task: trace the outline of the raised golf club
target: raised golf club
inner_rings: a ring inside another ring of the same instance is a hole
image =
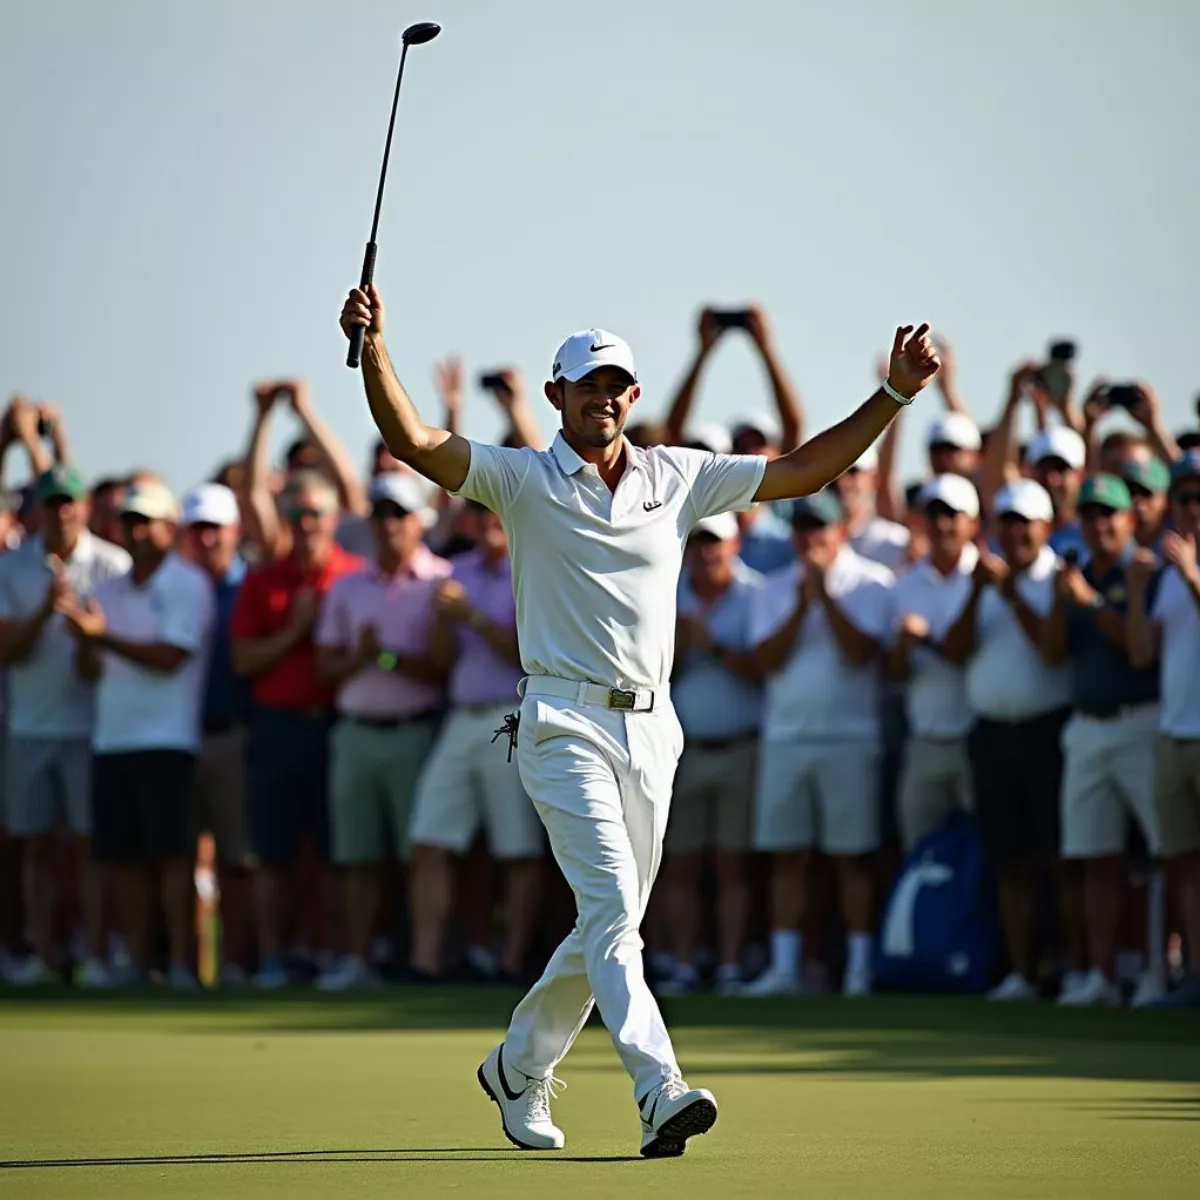
[[[402,33],[402,49],[384,150],[371,229],[370,236],[365,248],[360,285],[364,291],[372,283],[377,251],[376,240],[399,96],[407,53],[410,46],[424,44],[436,38],[441,31],[440,25],[432,22],[420,22],[407,27]],[[354,329],[350,342],[346,363],[349,368],[359,368],[365,335],[365,328]]]

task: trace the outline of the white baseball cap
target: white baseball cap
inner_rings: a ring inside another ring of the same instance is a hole
[[[1048,458],[1062,459],[1071,469],[1078,470],[1082,469],[1086,461],[1086,445],[1083,438],[1074,430],[1064,426],[1054,426],[1043,430],[1036,435],[1028,447],[1025,456],[1025,464],[1034,465]]]
[[[963,450],[979,450],[983,444],[979,428],[972,418],[963,413],[949,412],[934,421],[929,430],[927,438],[927,447],[942,444],[950,445]]]
[[[637,375],[632,351],[627,342],[609,331],[593,328],[571,334],[559,347],[554,357],[552,379],[556,382],[563,378],[574,383],[594,370],[608,366],[620,368],[637,381]]]
[[[239,506],[234,492],[224,484],[206,483],[197,486],[186,495],[182,503],[182,525],[206,524],[223,527],[237,525],[240,520]]]
[[[871,445],[863,452],[855,462],[850,469],[862,471],[874,471],[878,469],[878,453],[875,446]]]
[[[997,516],[1012,514],[1031,520],[1052,521],[1054,513],[1050,494],[1034,480],[1022,479],[1012,482],[997,493],[993,502],[993,510]]]
[[[732,438],[729,431],[725,426],[713,423],[693,427],[685,431],[683,438],[684,444],[702,446],[712,452],[718,454],[729,454],[732,449]]]
[[[739,536],[739,529],[737,521],[732,513],[725,512],[704,518],[697,522],[693,528],[693,534],[707,534],[721,541],[733,539]]]
[[[942,474],[934,477],[925,483],[919,495],[919,506],[924,508],[935,501],[940,501],[955,512],[978,518],[980,511],[980,504],[977,490],[969,480],[961,476],[953,474]]]
[[[174,496],[165,485],[157,481],[149,480],[135,484],[127,490],[120,513],[140,516],[150,520],[165,520],[175,522],[179,520],[179,506]]]
[[[392,471],[379,474],[371,482],[369,496],[371,503],[388,502],[396,505],[409,514],[423,514],[427,506],[426,492],[417,476],[406,471]]]

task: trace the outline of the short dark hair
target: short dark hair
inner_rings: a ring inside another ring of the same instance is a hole
[[[91,487],[91,497],[95,498],[109,492],[124,489],[128,484],[127,478],[107,476],[99,478]]]

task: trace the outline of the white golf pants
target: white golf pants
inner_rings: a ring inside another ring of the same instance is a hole
[[[541,696],[527,696],[523,703],[517,757],[521,779],[547,831],[551,849],[577,900],[576,926],[556,950],[539,980],[514,1011],[505,1043],[505,1060],[531,1078],[545,1078],[568,1052],[595,1004],[640,1098],[678,1069],[668,1032],[644,976],[640,927],[659,865],[674,776],[684,737],[670,703],[660,701],[652,713],[628,713]]]

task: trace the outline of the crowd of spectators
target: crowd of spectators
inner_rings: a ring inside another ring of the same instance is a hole
[[[1200,431],[1169,432],[1149,385],[1094,383],[1080,404],[1070,369],[1052,358],[1015,369],[997,420],[983,429],[959,393],[954,353],[941,344],[940,411],[924,414],[924,477],[901,486],[900,445],[917,415],[906,412],[833,488],[795,503],[706,519],[693,532],[679,585],[673,699],[686,738],[667,827],[662,877],[642,931],[659,991],[772,995],[831,989],[868,994],[881,902],[901,857],[957,809],[971,811],[994,876],[1006,967],[990,995],[999,1002],[1055,995],[1064,1006],[1200,1002]],[[304,980],[331,991],[455,979],[523,981],[573,921],[572,905],[498,731],[515,705],[521,671],[505,527],[489,510],[438,492],[376,444],[364,480],[300,380],[256,384],[247,448],[178,500],[151,469],[87,481],[72,458],[60,412],[17,396],[0,420],[0,466],[19,443],[32,480],[0,505],[0,634],[4,727],[0,801],[0,974],[13,987],[72,979],[78,987],[198,986],[197,843],[215,845],[220,941],[209,983],[275,988]],[[780,454],[804,439],[805,413],[762,310],[701,313],[695,354],[662,422],[631,423],[627,437],[728,453]],[[746,337],[760,355],[775,410],[725,426],[697,418],[704,365],[729,337]],[[506,419],[505,445],[541,445],[522,378],[505,369],[480,380]],[[445,427],[461,432],[466,386],[461,364],[449,359],[435,368]],[[300,426],[277,471],[270,461],[271,426],[286,410]]]

